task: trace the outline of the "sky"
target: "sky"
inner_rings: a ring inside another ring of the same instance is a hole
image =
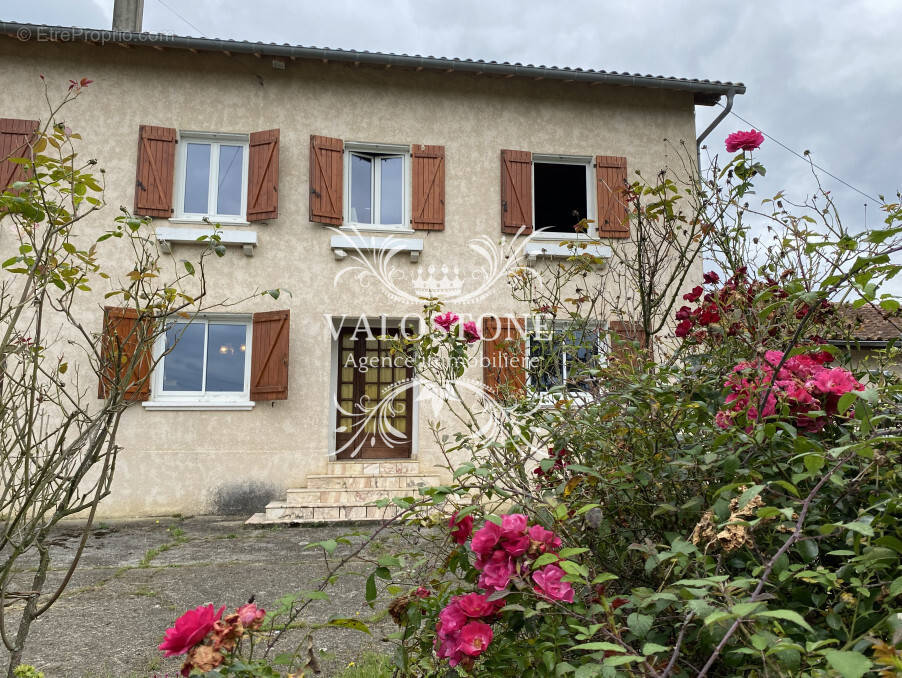
[[[705,142],[724,158],[723,139],[730,132],[754,126],[770,137],[755,155],[767,168],[767,177],[756,183],[759,199],[783,190],[798,202],[816,188],[808,163],[780,146],[777,141],[799,153],[809,149],[813,161],[855,189],[823,174],[822,183],[831,191],[847,227],[874,226],[883,218],[876,198],[881,194],[891,201],[902,186],[902,134],[898,111],[902,110],[902,51],[898,46],[898,29],[902,24],[902,2],[893,0],[761,0],[755,3],[718,0],[436,0],[331,0],[325,3],[308,0],[144,0],[144,30],[152,32],[439,56],[476,58],[743,82],[748,92],[736,98],[733,111],[751,124],[729,115]],[[0,0],[0,16],[3,20],[103,28],[111,26],[113,0]],[[700,133],[722,108],[697,107],[697,126]]]

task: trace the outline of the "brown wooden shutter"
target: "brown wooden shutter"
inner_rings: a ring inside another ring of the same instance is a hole
[[[486,389],[496,397],[506,396],[524,389],[526,382],[526,365],[525,342],[522,337],[521,331],[523,327],[522,320],[506,317],[484,317],[483,322],[483,345],[484,349],[483,362],[483,378]]]
[[[149,320],[145,320],[143,329],[138,325],[139,313],[133,308],[105,307],[101,343],[101,377],[98,387],[98,398],[107,398],[114,389],[110,387],[119,385],[122,379],[130,377],[129,382],[124,391],[124,399],[128,401],[146,401],[150,395],[150,372],[152,364],[152,328]],[[139,346],[143,347],[140,355],[136,356]]]
[[[341,225],[343,220],[343,143],[341,139],[311,135],[310,146],[309,184],[310,188],[310,221],[335,225]]]
[[[23,180],[26,175],[24,166],[13,162],[9,158],[17,158],[30,157],[30,149],[29,144],[39,126],[39,122],[35,120],[27,120],[0,118],[0,191],[5,190],[14,182]]]
[[[134,211],[136,215],[166,218],[172,216],[172,203],[174,179],[175,155],[177,136],[175,129],[148,125],[141,125],[139,129],[139,142],[137,162]]]
[[[247,221],[257,221],[278,218],[279,149],[280,129],[273,129],[251,133],[249,139],[247,217]]]
[[[289,332],[290,314],[288,310],[274,311],[253,314],[253,327],[250,396],[252,401],[279,400],[286,400],[288,396]]]
[[[444,230],[445,212],[445,152],[443,146],[423,145],[414,145],[412,151],[412,216],[411,220],[412,228],[416,230],[439,231]]]
[[[501,210],[502,232],[516,234],[523,228],[522,233],[527,234],[532,233],[533,227],[532,204],[532,155],[530,151],[501,150]]]
[[[647,336],[640,322],[634,321],[611,320],[609,324],[610,349],[609,356],[612,360],[624,362],[628,362],[637,359],[641,353],[646,353],[647,357],[651,358],[651,342]],[[636,345],[638,343],[638,352]]]
[[[627,185],[627,166],[625,157],[613,156],[596,156],[597,225],[600,237],[609,238],[630,238],[630,229],[626,206],[626,202],[623,192]]]

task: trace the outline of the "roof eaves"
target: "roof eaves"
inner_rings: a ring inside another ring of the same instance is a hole
[[[544,79],[683,91],[692,92],[696,105],[713,105],[726,93],[743,94],[747,90],[742,83],[737,83],[600,70],[467,59],[348,50],[295,45],[145,33],[134,33],[82,28],[0,22],[0,33],[25,41],[56,35],[58,41],[90,42],[104,44],[109,43],[151,47],[252,54],[301,59],[310,59],[428,70],[455,71],[537,79]]]

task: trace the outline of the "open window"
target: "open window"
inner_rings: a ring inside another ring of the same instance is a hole
[[[526,235],[536,233],[550,239],[561,239],[578,236],[582,229],[580,222],[585,219],[591,222],[585,230],[590,237],[611,238],[629,238],[630,232],[625,192],[627,181],[627,166],[625,156],[582,156],[540,155],[526,151],[501,149],[501,227],[503,233]]]
[[[580,221],[594,217],[594,210],[590,210],[591,201],[589,197],[591,189],[590,167],[591,159],[547,158],[543,156],[534,156],[533,171],[533,196],[536,232],[557,235],[573,235],[584,231],[579,228]]]

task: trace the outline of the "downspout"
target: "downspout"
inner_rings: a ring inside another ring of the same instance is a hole
[[[700,150],[702,144],[705,139],[731,111],[733,104],[734,97],[736,93],[735,88],[730,88],[727,92],[727,103],[723,110],[709,125],[696,140],[697,150],[697,168],[701,177],[701,171]]]

